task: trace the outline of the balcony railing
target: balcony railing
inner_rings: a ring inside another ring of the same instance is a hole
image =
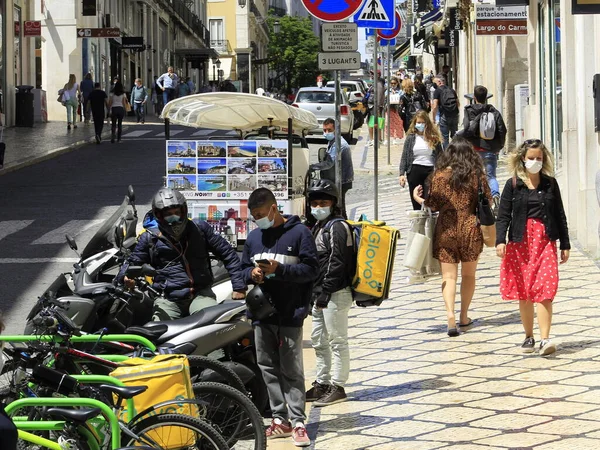
[[[190,10],[187,4],[190,3],[183,0],[168,0],[175,13],[184,24],[188,25],[193,32],[202,40],[207,48],[210,46],[210,36],[209,32],[197,15]]]
[[[227,54],[231,54],[232,53],[232,49],[229,40],[210,40],[210,47],[216,51],[220,54],[227,53]]]

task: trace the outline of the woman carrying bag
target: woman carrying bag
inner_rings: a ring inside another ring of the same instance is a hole
[[[76,77],[74,74],[70,74],[68,83],[63,88],[62,92],[59,91],[62,98],[62,104],[66,107],[67,117],[67,123],[68,121],[67,129],[71,131],[71,125],[73,128],[77,128],[77,115],[78,101],[79,85],[76,81]]]
[[[425,185],[425,181],[433,171],[437,157],[442,151],[442,137],[438,129],[431,121],[427,113],[421,110],[414,117],[409,127],[404,145],[402,156],[399,168],[399,183],[404,188],[408,180],[409,192],[412,193],[417,186]],[[411,195],[411,199],[414,210],[420,210],[421,206]]]
[[[424,205],[434,211],[439,211],[433,242],[433,256],[440,261],[442,276],[442,293],[446,307],[448,323],[448,336],[454,337],[459,335],[459,327],[467,327],[473,324],[467,313],[475,290],[475,274],[479,256],[483,249],[484,241],[477,214],[480,188],[488,202],[492,201],[491,192],[488,185],[482,161],[469,142],[463,138],[457,136],[445,151],[440,154],[436,162],[436,168],[433,174],[427,199],[423,198],[423,186],[417,186],[413,192],[413,196],[418,203]],[[459,262],[461,266],[461,301],[460,322],[456,324],[455,313],[455,299]]]
[[[525,333],[525,339],[521,347],[523,352],[530,353],[535,350],[535,341],[533,336],[534,318],[534,304],[536,304],[541,338],[539,354],[545,356],[556,352],[556,345],[549,340],[552,317],[552,302],[557,292],[559,276],[556,239],[560,240],[560,263],[566,263],[570,253],[570,244],[566,217],[559,187],[553,175],[553,164],[551,155],[540,139],[534,139],[525,141],[511,157],[509,165],[512,178],[508,180],[502,193],[498,215],[496,249],[497,255],[502,259],[500,277],[500,292],[504,300],[518,300],[521,318]],[[506,244],[507,230],[509,236]]]
[[[394,143],[398,143],[398,141],[404,137],[404,126],[399,114],[400,100],[401,94],[402,92],[400,88],[398,79],[396,77],[392,77],[390,81],[389,94],[389,116],[390,136]]]
[[[122,131],[122,122],[126,112],[131,110],[131,107],[124,92],[123,86],[121,82],[117,81],[114,86],[111,94],[109,98],[109,107],[112,125],[111,130],[111,143],[115,143],[115,138],[120,144]]]
[[[426,109],[426,99],[416,90],[413,81],[409,78],[407,78],[402,81],[402,90],[403,92],[400,99],[400,116],[403,122],[405,133],[408,129],[409,125],[418,111]]]

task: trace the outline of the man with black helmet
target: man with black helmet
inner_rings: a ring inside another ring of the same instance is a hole
[[[148,212],[144,220],[145,233],[141,235],[133,252],[122,267],[116,280],[123,280],[127,286],[132,287],[133,281],[124,276],[129,265],[151,264],[158,272],[153,281],[153,287],[163,293],[163,297],[156,299],[153,314],[153,320],[164,320],[177,319],[197,312],[216,303],[215,295],[211,288],[213,281],[209,251],[222,260],[230,275],[233,291],[232,299],[244,299],[247,286],[243,279],[239,256],[225,239],[215,233],[210,225],[205,221],[188,219],[188,211],[186,199],[179,191],[168,188],[161,188],[155,195],[152,202],[152,211]]]
[[[313,387],[307,393],[307,401],[314,401],[314,406],[326,406],[347,400],[344,388],[349,376],[350,358],[348,340],[348,315],[353,299],[351,287],[355,269],[354,258],[354,236],[347,222],[343,219],[338,205],[339,193],[334,183],[326,179],[312,181],[308,191],[311,213],[317,222],[312,231],[316,244],[320,269],[319,277],[315,283],[313,291],[312,327],[311,340],[316,353],[316,380],[312,383]]]

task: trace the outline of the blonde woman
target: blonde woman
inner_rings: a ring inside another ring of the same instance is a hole
[[[525,339],[521,347],[523,352],[530,353],[535,350],[535,341],[533,336],[534,316],[534,304],[537,305],[537,314],[541,340],[539,350],[540,355],[545,356],[556,352],[556,346],[549,339],[552,316],[552,303],[558,288],[558,261],[556,240],[560,240],[560,263],[566,263],[570,253],[570,244],[566,217],[559,187],[554,175],[552,155],[540,139],[531,139],[524,142],[511,157],[509,167],[513,177],[508,180],[502,193],[496,227],[497,231],[496,250],[498,256],[502,259],[500,277],[500,292],[504,300],[518,300],[521,318],[525,333]],[[505,243],[508,230],[508,244]]]
[[[442,137],[438,129],[431,121],[427,112],[422,110],[417,112],[409,126],[406,137],[399,169],[399,182],[403,188],[408,181],[409,191],[411,194],[417,186],[424,185],[426,180],[433,171],[435,166],[436,160],[442,149]],[[411,196],[413,209],[420,210],[422,206]]]
[[[71,131],[71,125],[73,128],[77,128],[77,123],[76,125],[77,117],[78,98],[79,90],[79,84],[77,83],[75,74],[70,74],[68,83],[64,87],[64,96],[66,95],[67,99],[63,102],[66,108],[67,114],[67,123],[68,121],[67,129]]]
[[[402,81],[402,89],[403,93],[401,97],[400,106],[400,115],[403,121],[404,127],[404,131],[406,132],[413,118],[418,111],[426,109],[426,100],[421,93],[415,90],[414,83],[410,78],[407,78]]]

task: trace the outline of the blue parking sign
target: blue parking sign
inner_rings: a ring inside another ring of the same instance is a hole
[[[354,16],[353,21],[360,27],[379,29],[391,29],[395,28],[395,0],[365,0],[364,4]]]

